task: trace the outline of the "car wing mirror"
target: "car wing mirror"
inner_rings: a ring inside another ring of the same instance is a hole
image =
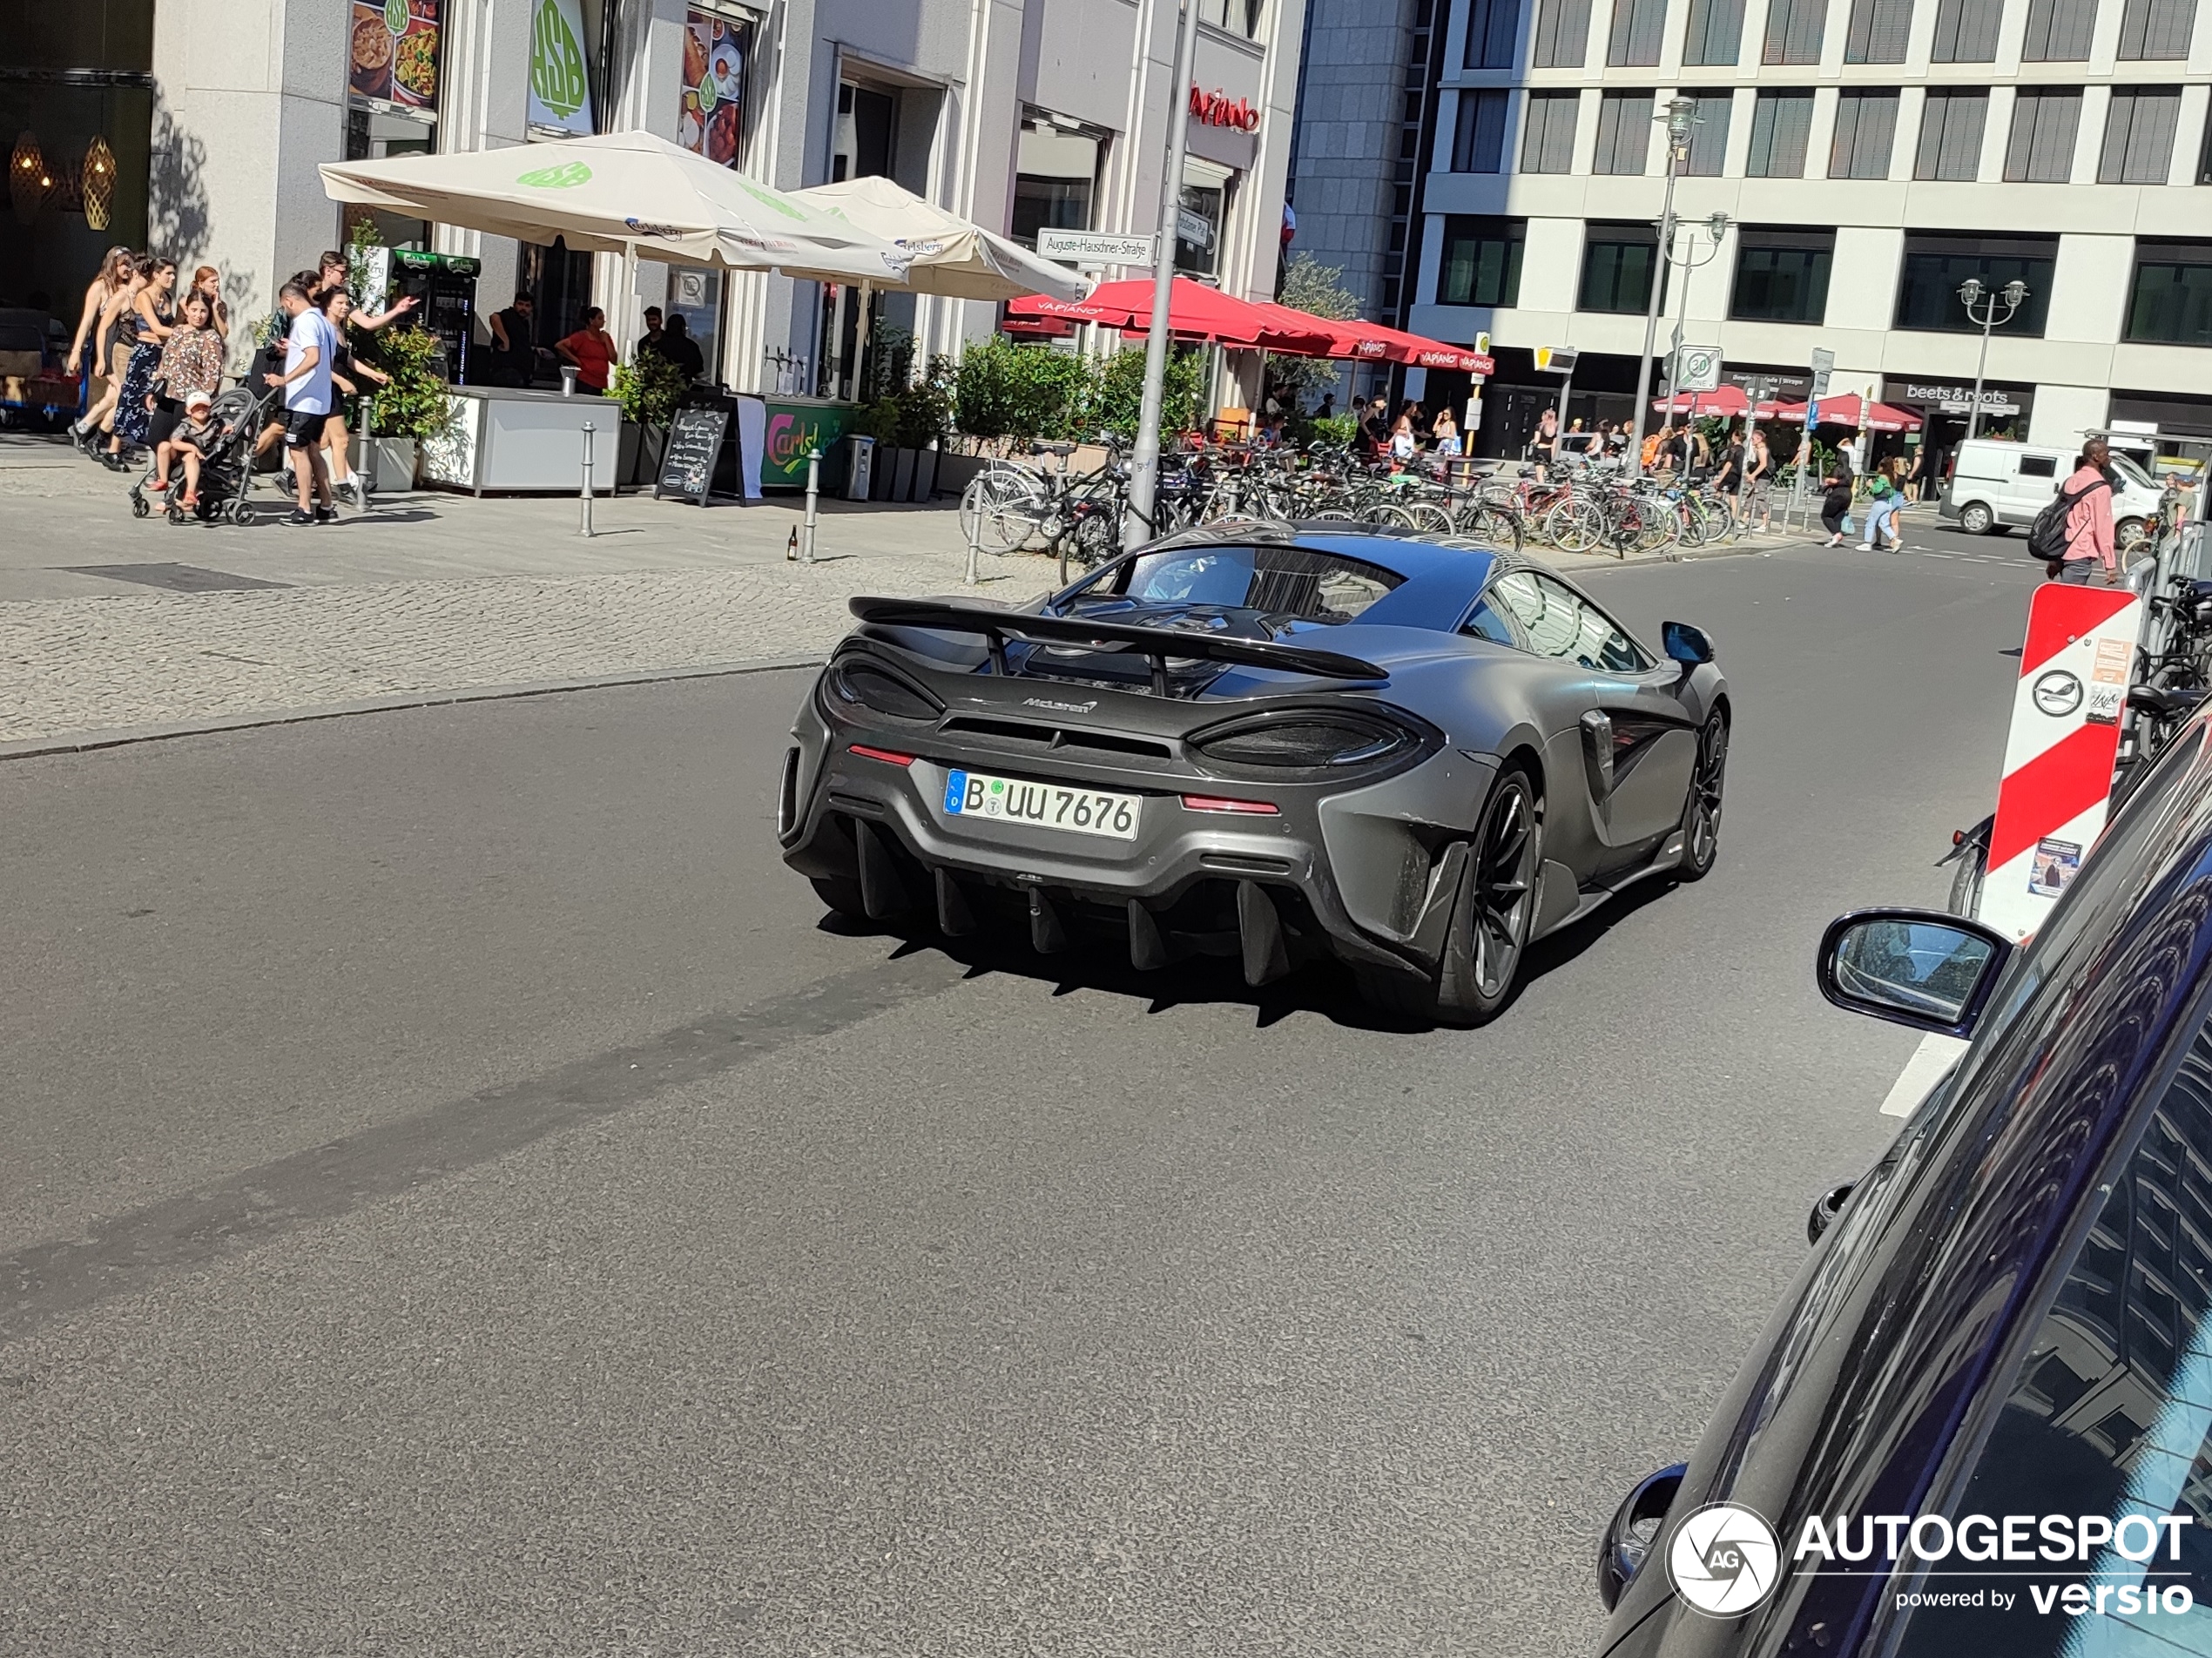
[[[1714,661],[1716,653],[1710,637],[1701,629],[1685,623],[1668,621],[1662,623],[1662,646],[1666,656],[1682,665],[1685,676],[1697,666]]]
[[[1857,911],[1832,921],[1823,937],[1816,974],[1823,995],[1838,1006],[1915,1028],[1964,1039],[1970,1036],[2013,946],[2006,937],[1976,922],[1942,912],[1899,908]]]
[[[1605,1610],[1611,1612],[1645,1563],[1687,1473],[1686,1465],[1677,1463],[1647,1476],[1628,1493],[1609,1522],[1601,1543],[1597,1567],[1597,1589]]]

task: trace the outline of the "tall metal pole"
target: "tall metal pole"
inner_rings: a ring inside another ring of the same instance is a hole
[[[1667,269],[1674,228],[1674,198],[1680,158],[1695,118],[1696,101],[1685,96],[1670,100],[1667,111],[1667,176],[1654,270],[1651,273],[1642,349],[1639,361],[1632,435],[1626,458],[1629,475],[1635,477],[1642,473],[1642,449],[1651,386],[1651,361],[1661,303],[1662,273]]]
[[[1982,318],[1982,338],[1976,377],[1970,409],[1967,441],[1972,441],[1977,436],[1986,377],[1986,361],[1994,321],[1995,294],[1992,294]],[[1971,318],[1973,307],[1968,307]]]
[[[1168,117],[1169,146],[1162,180],[1150,324],[1147,340],[1139,425],[1130,461],[1128,495],[1129,509],[1123,523],[1123,547],[1132,549],[1151,536],[1160,454],[1160,428],[1165,370],[1170,346],[1169,326],[1182,178],[1186,152],[1190,71],[1199,17],[1198,0],[1183,0]]]

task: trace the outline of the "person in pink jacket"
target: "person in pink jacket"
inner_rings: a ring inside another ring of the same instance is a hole
[[[2062,559],[2054,562],[2047,571],[2051,579],[2078,584],[2088,584],[2094,564],[2101,563],[2108,584],[2118,578],[2107,443],[2101,438],[2091,438],[2077,459],[2076,470],[2067,480],[2062,492],[2074,501],[2068,514],[2067,549]]]

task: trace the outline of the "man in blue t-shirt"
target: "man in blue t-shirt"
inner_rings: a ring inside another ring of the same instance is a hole
[[[287,522],[299,525],[336,522],[336,515],[327,468],[319,442],[333,407],[332,367],[338,354],[338,341],[327,318],[311,302],[306,286],[297,280],[285,284],[279,295],[280,307],[291,320],[285,347],[285,372],[264,376],[268,386],[283,388],[286,414],[283,439],[295,479],[297,508]]]

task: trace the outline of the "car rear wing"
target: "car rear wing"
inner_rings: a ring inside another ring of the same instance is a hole
[[[857,596],[849,601],[851,611],[860,621],[869,624],[974,634],[986,639],[995,674],[1009,676],[1005,644],[1010,639],[1033,644],[1116,648],[1143,655],[1150,664],[1153,694],[1170,695],[1166,664],[1170,658],[1214,661],[1352,682],[1380,684],[1388,681],[1386,670],[1359,658],[1305,646],[1073,617],[1054,617],[954,601]]]

